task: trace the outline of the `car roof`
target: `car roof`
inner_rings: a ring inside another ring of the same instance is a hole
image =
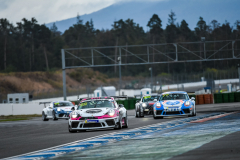
[[[52,101],[52,103],[53,103],[60,102],[58,103],[65,102],[71,102],[69,101]]]
[[[92,98],[87,98],[81,99],[81,103],[83,101],[96,100],[110,100],[108,99],[114,100],[114,98],[112,97],[94,97]]]
[[[158,94],[147,94],[143,95],[143,97],[148,96],[161,96]]]
[[[162,93],[162,95],[165,94],[171,94],[176,93],[183,94],[187,94],[187,92],[183,91],[172,91],[170,92],[166,92]]]

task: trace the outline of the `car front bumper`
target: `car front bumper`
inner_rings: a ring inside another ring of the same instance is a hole
[[[81,120],[71,120],[70,118],[69,122],[69,126],[70,125],[72,130],[91,130],[98,129],[113,128],[115,127],[118,121],[118,120],[117,116],[116,118],[99,119],[95,119]]]
[[[172,111],[160,110],[156,110],[155,112],[155,116],[157,117],[172,116],[185,116],[192,115],[193,110],[187,109],[182,109],[179,111]]]
[[[64,119],[69,118],[69,116],[70,112],[64,112],[60,113],[57,113],[56,116],[58,119]]]

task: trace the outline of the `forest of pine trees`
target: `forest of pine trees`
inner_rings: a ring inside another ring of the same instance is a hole
[[[207,24],[201,16],[199,19],[194,30],[189,29],[187,21],[183,20],[180,23],[176,21],[176,16],[174,12],[170,12],[167,25],[165,29],[162,26],[161,17],[155,14],[151,17],[149,17],[149,21],[146,25],[149,27],[148,31],[144,31],[143,28],[132,19],[114,21],[111,29],[105,30],[101,30],[94,28],[94,23],[92,20],[85,23],[81,20],[80,16],[77,16],[76,23],[63,33],[59,32],[57,27],[54,23],[51,28],[47,28],[44,24],[39,24],[35,17],[29,20],[24,18],[19,22],[15,24],[10,23],[8,19],[0,19],[0,72],[13,72],[44,71],[48,71],[57,69],[61,69],[61,49],[64,48],[92,47],[103,46],[128,45],[153,44],[163,43],[186,42],[193,42],[200,41],[201,37],[206,37],[206,41],[221,40],[231,40],[240,39],[240,21],[237,20],[235,24],[230,25],[226,20],[225,23],[221,24],[216,20],[212,20],[210,24]],[[140,67],[129,67],[128,72],[135,76],[144,66]],[[114,71],[106,67],[107,68],[95,69],[106,73]],[[158,72],[167,72],[165,67],[159,67]],[[201,68],[196,67],[190,71],[198,72]],[[234,67],[235,63],[228,63],[228,68]],[[223,67],[218,64],[213,67],[219,69]],[[179,68],[173,65],[172,66],[172,70]]]

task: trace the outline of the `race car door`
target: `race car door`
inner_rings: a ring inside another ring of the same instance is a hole
[[[53,103],[49,103],[51,104],[47,107],[47,113],[49,117],[52,117],[53,105]]]

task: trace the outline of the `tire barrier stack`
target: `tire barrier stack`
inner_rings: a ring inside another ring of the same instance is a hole
[[[217,103],[223,103],[223,95],[220,93],[215,93],[214,96],[214,102]]]
[[[234,101],[236,102],[240,102],[240,92],[235,92],[234,95]]]
[[[240,92],[233,92],[231,93],[215,93],[214,96],[214,102],[217,103],[225,103],[236,102],[240,102]]]
[[[212,104],[213,102],[213,95],[211,94],[205,94],[201,95],[189,95],[190,98],[193,97],[195,98],[195,103],[196,105],[205,104]]]
[[[135,109],[135,105],[137,100],[138,100],[140,99],[130,98],[132,99],[124,100],[116,100],[118,104],[123,104],[124,106],[127,110],[134,109]]]

